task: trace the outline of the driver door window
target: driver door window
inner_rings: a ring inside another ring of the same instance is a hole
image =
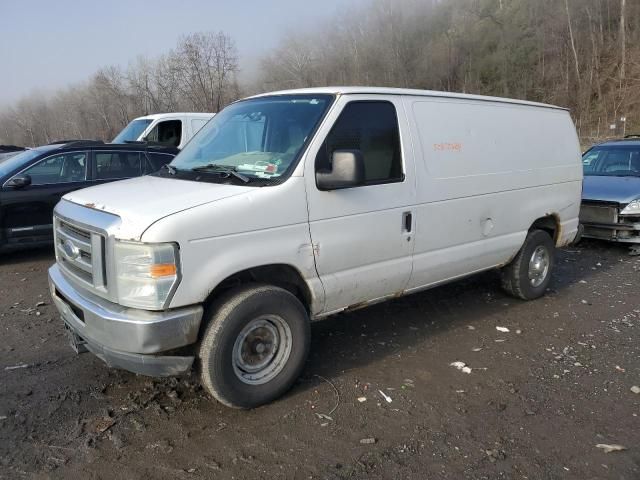
[[[358,150],[362,152],[365,165],[365,177],[367,185],[395,182],[401,182],[403,178],[399,131],[395,108],[392,103],[384,101],[355,101],[346,105],[318,153],[316,160],[316,170],[330,170],[330,165],[332,153],[337,150]]]
[[[166,120],[158,123],[149,133],[146,137],[147,142],[148,141],[160,143],[177,147],[181,143],[182,129],[182,122],[179,120]]]
[[[21,175],[30,175],[32,186],[41,185],[67,183],[86,181],[87,163],[87,156],[86,152],[75,152],[50,157],[43,160],[30,167],[21,173]]]

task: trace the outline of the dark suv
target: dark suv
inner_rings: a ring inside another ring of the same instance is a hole
[[[135,144],[116,145],[93,141],[66,141],[27,150],[0,163],[0,251],[52,243],[52,213],[54,207],[63,195],[71,191],[99,184],[153,173],[172,160],[179,150],[175,148]]]

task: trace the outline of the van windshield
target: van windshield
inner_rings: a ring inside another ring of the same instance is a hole
[[[310,138],[333,99],[331,95],[284,95],[280,96],[262,97],[238,102],[227,107],[210,120],[176,157],[171,165],[179,170],[190,170],[218,172],[222,169],[231,169],[248,178],[270,179],[282,176],[293,168],[306,143]]]
[[[128,141],[137,141],[140,136],[152,121],[151,119],[138,119],[132,121],[115,137],[111,143],[124,143]]]
[[[583,168],[585,176],[640,176],[640,145],[635,146],[609,146],[597,147],[590,150],[583,155]]]

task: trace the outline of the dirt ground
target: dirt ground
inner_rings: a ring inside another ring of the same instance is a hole
[[[551,289],[543,299],[527,303],[508,298],[500,290],[497,274],[493,272],[313,324],[312,353],[302,378],[283,399],[252,411],[231,410],[207,398],[194,377],[158,380],[110,369],[90,354],[76,356],[66,343],[61,323],[47,293],[46,269],[54,260],[47,250],[4,255],[0,263],[0,478],[167,479],[227,478],[374,479],[640,479],[640,395],[630,389],[640,384],[640,257],[629,256],[626,248],[590,241],[560,253]],[[620,444],[627,450],[607,453],[596,444]],[[472,369],[469,375],[449,364],[463,361]]]

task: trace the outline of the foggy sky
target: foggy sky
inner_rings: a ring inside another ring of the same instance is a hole
[[[288,32],[311,27],[359,0],[237,0],[233,1],[207,0],[0,0],[0,105],[11,104],[23,96],[38,91],[47,92],[86,79],[99,68],[108,65],[119,65],[125,67],[139,55],[154,57],[173,49],[180,35],[201,31],[225,31],[235,40],[240,57],[241,74],[248,75],[255,66],[256,60]]]

